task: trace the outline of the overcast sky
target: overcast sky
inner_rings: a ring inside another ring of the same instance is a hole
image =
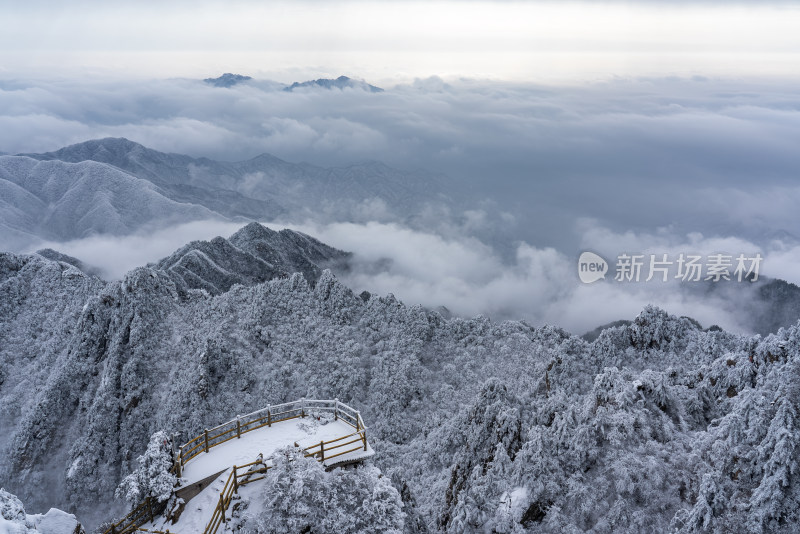
[[[24,1],[3,0],[0,22],[0,75],[188,76],[195,77],[231,70],[291,81],[297,76],[351,72],[383,83],[433,75],[483,77],[531,81],[596,79],[616,75],[736,75],[783,76],[798,73],[800,12],[794,2],[461,2],[213,1]]]

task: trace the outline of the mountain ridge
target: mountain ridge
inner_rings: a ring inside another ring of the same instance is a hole
[[[209,241],[193,241],[177,250],[169,256],[147,266],[168,273],[183,295],[191,289],[202,289],[213,295],[219,295],[227,291],[235,284],[251,286],[276,278],[286,278],[297,272],[301,273],[308,283],[313,286],[325,268],[333,268],[338,271],[345,271],[351,254],[328,246],[305,234],[286,229],[277,232],[255,222],[242,228],[228,238],[216,237]]]
[[[283,89],[285,91],[290,92],[300,88],[310,88],[317,87],[325,89],[337,89],[358,88],[373,93],[377,93],[384,92],[384,89],[370,84],[361,80],[355,80],[346,76],[342,75],[337,78],[322,78],[300,82],[295,82]]]
[[[222,75],[216,78],[205,78],[203,81],[216,87],[231,87],[251,80],[253,79],[249,76],[231,73],[223,73]]]
[[[76,164],[91,162],[101,163],[154,185],[159,195],[179,204],[196,206],[212,212],[214,217],[243,221],[285,219],[304,220],[313,215],[315,219],[357,222],[364,205],[370,205],[376,200],[383,204],[386,216],[408,219],[423,213],[427,205],[434,204],[455,207],[465,203],[464,191],[451,179],[443,175],[421,171],[401,171],[375,161],[362,162],[342,167],[320,167],[305,163],[295,164],[266,153],[238,162],[224,162],[156,151],[124,138],[104,138],[71,145],[52,152],[37,154],[21,154],[17,156],[44,162],[62,162]],[[11,190],[11,184],[0,182],[0,199],[22,194]],[[7,208],[8,217],[15,215],[12,209]],[[0,224],[4,223],[2,215],[6,212],[0,211]],[[7,224],[12,227],[27,227]]]
[[[163,225],[193,220],[226,219],[202,206],[177,202],[165,196],[162,190],[154,184],[108,164],[89,160],[72,163],[59,160],[42,161],[24,156],[0,156],[0,227],[8,228],[8,235],[22,234],[33,235],[45,240],[68,240],[100,233],[115,235],[129,234],[147,225]],[[0,243],[3,248],[14,248],[14,239],[9,243]]]
[[[781,455],[797,443],[797,434],[782,432],[797,419],[787,407],[797,396],[788,386],[798,380],[800,326],[764,338],[701,330],[695,322],[649,306],[628,324],[604,330],[592,344],[551,325],[537,328],[515,321],[496,323],[483,317],[445,320],[439,314],[386,297],[358,297],[326,270],[313,287],[300,273],[249,286],[235,285],[218,296],[195,290],[185,299],[168,272],[150,267],[135,268],[121,280],[105,284],[69,265],[39,256],[0,255],[0,406],[0,480],[31,507],[57,506],[74,512],[90,528],[125,510],[111,495],[156,431],[167,428],[185,438],[238,414],[296,398],[338,398],[364,413],[379,467],[404,496],[405,512],[414,519],[405,532],[462,532],[461,517],[478,517],[480,530],[525,531],[549,524],[556,531],[579,531],[587,522],[580,510],[591,510],[592,523],[623,525],[630,531],[667,531],[672,523],[700,517],[709,501],[702,484],[714,479],[720,524],[760,521],[797,523],[779,510],[792,505],[794,486],[771,485],[790,459]],[[768,491],[779,508],[759,507],[740,518],[750,495]],[[273,235],[251,226],[236,239],[251,242]],[[518,500],[511,510],[501,507],[512,490]],[[739,482],[728,475],[731,464],[743,471]],[[754,455],[755,463],[736,463],[740,454]],[[636,500],[635,494],[659,496]]]

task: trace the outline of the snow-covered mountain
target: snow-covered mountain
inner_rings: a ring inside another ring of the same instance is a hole
[[[48,239],[72,239],[94,233],[123,233],[132,231],[147,223],[157,226],[167,220],[182,222],[199,218],[227,218],[245,220],[271,220],[277,217],[352,220],[359,212],[359,207],[377,202],[381,209],[401,219],[420,213],[431,204],[450,206],[465,202],[451,178],[422,171],[409,172],[396,170],[378,162],[364,162],[343,167],[324,168],[306,164],[293,164],[266,154],[241,162],[223,162],[155,151],[126,139],[107,138],[72,145],[50,153],[0,157],[0,225],[8,229],[9,243],[3,248],[14,249],[14,243],[29,241],[37,236]],[[55,212],[74,218],[66,224],[57,223],[47,209],[54,201],[51,187],[42,191],[34,184],[43,182],[83,187],[72,194],[60,193],[71,201],[80,198],[83,204],[65,203],[60,210],[57,198]],[[120,189],[124,187],[128,189],[125,197]],[[151,199],[143,205],[143,197]]]
[[[796,285],[783,280],[760,277],[758,281],[751,284],[749,290],[753,297],[746,301],[747,305],[743,312],[749,320],[742,321],[751,327],[753,331],[764,336],[794,324],[800,317],[800,288]],[[725,291],[724,285],[716,286],[709,287],[709,294]],[[735,294],[729,300],[733,305],[737,302]]]
[[[76,258],[59,252],[49,248],[36,251],[36,254],[43,257],[54,261],[68,264],[73,266],[82,272],[89,275],[97,277],[101,277],[101,271],[94,267],[87,265],[82,261]]]
[[[301,273],[260,283],[251,262],[230,261],[224,269],[247,283],[218,291],[182,290],[167,261],[134,270],[121,281],[106,284],[71,265],[38,256],[0,255],[0,482],[31,507],[59,506],[91,526],[125,510],[113,497],[115,485],[132,470],[154,431],[163,430],[186,437],[241,413],[295,398],[337,398],[359,408],[367,421],[376,463],[402,497],[405,532],[794,532],[800,522],[798,405],[800,394],[800,325],[764,338],[701,330],[696,323],[649,306],[629,324],[604,329],[592,343],[553,327],[534,328],[522,322],[495,323],[483,317],[446,320],[437,313],[404,305],[391,296],[361,298],[325,271],[312,286]],[[279,237],[250,226],[226,242],[261,259],[251,250]],[[303,526],[317,531],[326,512],[306,507]],[[279,239],[314,260],[306,238]],[[340,502],[336,513],[346,513],[349,503]]]
[[[284,91],[292,91],[299,88],[315,88],[334,89],[356,88],[375,93],[385,91],[381,88],[370,84],[364,81],[352,79],[343,75],[335,79],[323,78],[301,82],[295,82],[285,88]]]
[[[693,299],[698,301],[713,302],[715,306],[735,316],[746,331],[758,334],[765,337],[781,329],[793,326],[800,317],[800,287],[795,284],[761,275],[757,280],[746,283],[739,283],[735,281],[708,282],[697,284],[685,284],[678,290],[688,299]],[[628,320],[621,319],[598,327],[582,336],[588,341],[592,341],[608,326],[619,326]],[[710,330],[721,329],[717,324],[704,325]]]
[[[330,204],[342,201],[359,202],[365,199],[380,198],[391,207],[412,208],[422,202],[427,194],[433,199],[448,200],[453,193],[446,188],[452,182],[445,177],[421,171],[413,172],[398,171],[378,162],[364,162],[344,167],[324,168],[306,164],[293,164],[267,154],[239,162],[223,162],[155,151],[123,138],[106,138],[72,145],[50,153],[25,155],[39,160],[58,160],[70,162],[95,161],[109,164],[171,191],[174,196],[182,192],[189,197],[195,194],[193,188],[200,188],[218,196],[220,191],[243,195],[250,199],[285,207],[316,209],[326,201]],[[230,209],[241,215],[246,215],[238,205],[242,199],[238,196],[230,199]],[[262,216],[276,215],[275,211],[258,213]]]
[[[65,240],[83,237],[97,233],[117,235],[128,234],[148,226],[155,227],[201,219],[222,219],[221,216],[202,206],[174,201],[166,196],[163,190],[152,183],[106,163],[87,160],[73,163],[54,159],[44,161],[22,156],[1,156],[0,164],[0,250],[16,249],[22,243],[26,244],[37,238],[52,240]]]
[[[238,84],[244,83],[253,79],[249,76],[231,73],[225,73],[216,78],[207,78],[202,81],[217,87],[231,87]]]
[[[74,163],[87,162],[97,162],[107,164],[155,185],[168,197],[178,202],[197,204],[227,216],[260,217],[273,217],[283,212],[281,205],[272,197],[279,196],[273,191],[262,200],[246,196],[235,191],[237,181],[244,179],[246,173],[238,172],[235,165],[201,158],[197,159],[177,154],[167,154],[153,150],[123,138],[106,138],[72,145],[53,152],[41,154],[24,154],[28,157],[44,161],[61,161]]]
[[[336,78],[322,78],[300,82],[294,82],[290,85],[279,84],[276,82],[270,82],[262,81],[260,85],[268,83],[268,87],[275,88],[282,88],[283,91],[291,92],[298,88],[337,89],[358,89],[374,93],[384,92],[384,89],[370,84],[365,81],[351,78],[343,75]],[[253,77],[232,73],[224,73],[220,76],[215,78],[207,78],[202,81],[215,87],[228,88],[253,81]]]
[[[203,289],[214,295],[228,291],[235,283],[249,286],[280,277],[287,277],[293,273],[300,272],[312,286],[321,275],[324,268],[345,271],[350,254],[330,247],[307,235],[290,230],[274,231],[257,223],[251,223],[227,239],[218,237],[210,241],[196,241],[188,244],[152,266],[169,274],[181,292],[191,289]]]
[[[687,284],[679,289],[689,298],[712,301],[721,307],[728,309],[750,331],[765,337],[781,329],[793,326],[800,317],[800,286],[785,281],[764,276],[759,276],[758,280],[743,285],[734,281],[716,283],[710,282],[703,284]],[[593,341],[607,328],[629,324],[631,320],[621,319],[597,327],[581,336],[588,341]],[[719,325],[707,325],[707,330],[720,330]]]

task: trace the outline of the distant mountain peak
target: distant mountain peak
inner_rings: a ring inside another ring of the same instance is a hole
[[[168,273],[182,293],[189,289],[203,289],[212,294],[224,293],[236,284],[249,286],[300,272],[313,287],[325,268],[331,267],[340,270],[346,270],[350,254],[326,245],[305,234],[286,229],[277,232],[253,221],[228,238],[216,237],[208,241],[193,241],[151,266]]]
[[[89,275],[100,277],[100,271],[93,267],[87,265],[78,259],[49,248],[46,248],[36,251],[36,254],[52,261],[62,262],[73,266],[82,272]]]
[[[230,239],[235,242],[250,241],[260,239],[272,238],[277,232],[257,222],[251,222],[233,234]]]
[[[2,199],[19,210],[0,210],[0,243],[9,249],[20,250],[43,239],[52,241],[78,239],[93,232],[118,235],[140,230],[153,217],[177,224],[204,217],[211,219],[230,219],[244,223],[255,220],[273,220],[279,216],[306,218],[311,211],[327,218],[340,217],[352,220],[362,216],[364,207],[378,198],[392,214],[412,214],[429,202],[441,202],[449,206],[462,205],[466,196],[463,187],[444,176],[420,171],[397,170],[374,160],[338,167],[322,167],[307,163],[292,163],[266,153],[244,161],[218,161],[152,149],[125,138],[110,137],[82,142],[49,153],[19,154],[26,158],[0,157],[0,173],[8,168],[8,177],[0,178],[0,185],[12,178],[14,195]],[[44,190],[32,192],[31,173],[62,188],[79,187],[66,197],[67,204],[57,204],[58,223],[47,207],[62,197],[43,197]],[[135,196],[143,204],[132,210],[131,190],[139,191]],[[159,209],[150,209],[159,196]],[[142,194],[152,199],[144,203]],[[65,165],[87,162],[81,166]],[[109,201],[115,210],[108,209]]]
[[[246,82],[253,79],[249,76],[231,73],[225,73],[216,78],[207,78],[203,80],[206,83],[219,87],[231,87],[238,84]]]
[[[129,151],[138,148],[145,148],[140,144],[123,137],[104,137],[106,138],[94,139],[85,141],[66,146],[56,152],[74,151],[79,148],[90,149],[95,149],[102,148],[113,151]]]
[[[283,90],[290,92],[297,88],[314,87],[329,89],[360,88],[369,92],[384,92],[382,88],[370,84],[361,80],[355,80],[343,75],[335,79],[327,78],[323,78],[301,82],[295,82]]]
[[[108,163],[115,159],[108,155],[120,156],[149,149],[140,144],[123,137],[108,137],[99,139],[89,140],[64,147],[52,152],[38,154],[24,153],[17,155],[30,157],[41,160],[59,160],[76,163],[82,161],[91,160]]]

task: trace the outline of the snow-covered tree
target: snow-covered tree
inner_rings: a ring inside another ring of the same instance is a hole
[[[138,457],[138,467],[135,471],[124,478],[116,490],[116,497],[124,499],[134,507],[147,497],[152,498],[159,502],[165,502],[171,497],[177,480],[176,476],[170,470],[173,462],[170,439],[165,432],[159,431],[152,435],[145,453]]]
[[[800,339],[797,325],[762,338],[700,329],[696,323],[650,306],[630,323],[607,328],[591,343],[554,326],[533,327],[517,320],[498,323],[485,317],[448,319],[419,307],[408,307],[392,296],[359,298],[327,272],[315,284],[303,274],[211,291],[186,287],[174,276],[154,266],[135,270],[123,280],[106,284],[43,257],[0,255],[0,480],[32,506],[58,505],[86,515],[95,510],[114,516],[113,490],[129,472],[120,494],[134,500],[171,491],[174,480],[163,477],[172,460],[147,440],[158,428],[180,433],[182,441],[233,416],[303,396],[337,397],[361,410],[383,477],[365,468],[324,473],[316,464],[301,461],[277,466],[300,485],[285,489],[300,500],[276,502],[290,517],[306,518],[319,494],[333,498],[326,518],[361,506],[332,496],[334,486],[385,504],[359,512],[365,516],[398,518],[393,479],[409,519],[385,524],[416,531],[577,532],[728,532],[743,528],[777,533],[797,530],[797,392]],[[154,476],[135,459],[140,455],[156,467]],[[210,263],[193,274],[216,276]],[[47,482],[52,496],[36,491]]]
[[[21,501],[13,495],[0,487],[0,533],[5,534],[85,534],[83,527],[79,524],[74,515],[68,514],[52,507],[46,514],[27,515]]]
[[[322,534],[348,532],[371,534],[398,534],[402,532],[405,517],[401,497],[388,478],[382,475],[376,467],[368,465],[328,472],[313,458],[304,458],[302,452],[290,448],[277,452],[273,468],[268,471],[265,485],[260,497],[260,502],[253,501],[250,505],[251,513],[243,519],[243,532],[255,534],[280,534],[292,532],[311,532]]]

